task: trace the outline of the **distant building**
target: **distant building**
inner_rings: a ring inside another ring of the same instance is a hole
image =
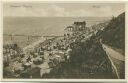
[[[77,32],[82,31],[86,29],[86,22],[84,21],[82,22],[73,22],[75,23],[71,25],[73,26],[69,26],[65,28],[65,34],[69,34],[69,35],[74,33]]]
[[[80,31],[85,30],[86,24],[86,22],[84,21],[82,22],[74,22],[73,27],[74,25],[73,31]]]

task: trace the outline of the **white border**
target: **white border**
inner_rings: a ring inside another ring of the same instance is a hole
[[[123,1],[119,0],[112,1],[110,0],[104,0],[104,2],[100,0],[99,1],[93,0],[86,0],[88,1],[80,0],[82,1],[76,0],[69,0],[71,1],[63,0],[55,0],[57,1],[53,0],[52,1],[48,0],[42,0],[44,1],[38,0],[30,0],[32,1],[28,0],[3,0],[0,2],[13,2],[11,1],[18,2],[22,2],[20,1],[26,2],[24,1],[29,2],[30,2],[34,1],[32,2],[45,3],[125,3],[125,11],[126,9],[125,16],[125,47],[126,45],[125,51],[125,79],[5,79],[1,78],[1,81],[8,81],[12,82],[16,81],[23,82],[27,82],[25,81],[30,82],[34,81],[41,82],[39,81],[48,82],[126,82],[128,77],[128,70],[127,66],[128,62],[128,55],[127,57],[128,51],[126,49],[128,49],[127,46],[128,48],[128,41],[127,43],[128,39],[128,35],[127,37],[128,33],[127,34],[128,30],[126,27],[128,27],[127,21],[126,21],[128,18],[128,2],[124,2],[127,0],[121,0]],[[0,52],[1,57],[0,58],[1,62],[0,60],[1,64],[0,67],[1,69],[0,74],[1,72],[0,77],[2,77],[3,69],[2,65],[3,66],[2,62],[3,64],[2,60],[3,61],[2,55],[3,53],[2,54],[3,45],[2,47],[3,43],[3,34],[2,36],[3,32],[3,15],[2,11],[3,11],[2,5],[4,4],[0,3],[0,8],[1,6],[0,11],[1,11],[0,15],[1,13],[0,20],[1,18],[0,22],[1,21],[0,25],[1,23],[0,28],[1,26],[0,31],[0,43],[1,41],[0,49],[1,47]]]
[[[1,67],[0,72],[0,76],[2,81],[2,76],[3,70],[2,72],[3,68],[3,63],[2,65],[3,61],[3,56],[1,55],[3,55],[2,51],[3,49],[3,45],[2,47],[3,43],[3,11],[2,13],[3,10],[2,1],[0,1],[0,44],[1,42],[0,47],[0,56],[1,54],[0,61],[0,69]]]
[[[125,13],[126,11],[125,16],[125,78],[128,82],[127,78],[128,80],[128,65],[127,67],[128,63],[128,49],[127,51],[128,47],[128,22],[127,24],[128,16],[128,3],[126,3],[125,6]]]

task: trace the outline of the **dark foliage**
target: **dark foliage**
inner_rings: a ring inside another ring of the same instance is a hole
[[[120,14],[118,17],[113,17],[109,23],[100,35],[101,35],[102,38],[104,43],[106,43],[106,44],[118,49],[121,49],[124,53],[125,47],[125,13]]]

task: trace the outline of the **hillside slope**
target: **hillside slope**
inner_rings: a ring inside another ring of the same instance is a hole
[[[117,49],[119,49],[124,52],[123,53],[124,55],[125,45],[125,13],[120,14],[118,17],[113,17],[112,19],[102,32],[100,35],[101,36],[104,43],[108,45]]]

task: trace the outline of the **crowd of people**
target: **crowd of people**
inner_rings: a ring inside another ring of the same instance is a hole
[[[27,78],[32,78],[33,76],[31,75],[32,71],[30,70],[36,67],[40,68],[40,72],[37,72],[41,74],[37,75],[37,77],[41,77],[44,75],[42,74],[48,73],[51,71],[49,70],[56,66],[61,62],[68,61],[69,59],[69,54],[68,54],[71,50],[69,46],[64,45],[65,43],[65,39],[62,38],[58,40],[51,40],[53,39],[47,40],[46,40],[44,45],[44,42],[40,43],[39,43],[38,47],[33,47],[34,49],[22,51],[24,50],[22,49],[16,44],[8,44],[4,45],[3,50],[4,64],[3,62],[4,66],[4,77],[26,77],[27,75]],[[9,72],[11,73],[7,73],[7,71]]]

